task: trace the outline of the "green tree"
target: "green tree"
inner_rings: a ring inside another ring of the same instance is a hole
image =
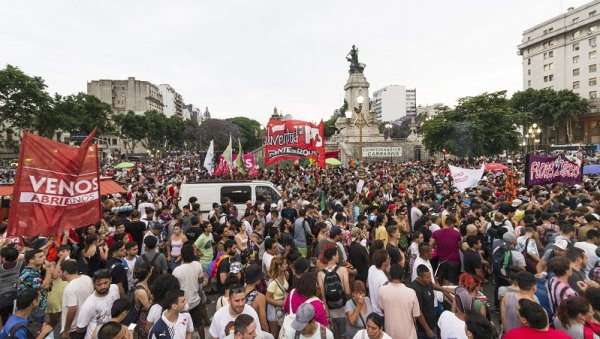
[[[34,129],[36,118],[41,115],[50,115],[51,99],[50,95],[46,91],[46,86],[43,79],[37,76],[29,76],[16,67],[8,65],[2,70],[0,70],[0,121],[0,133],[7,133],[10,135],[5,142],[6,146],[13,148],[18,145],[12,138],[13,133],[21,129]]]
[[[126,152],[129,154],[133,153],[136,145],[146,138],[147,128],[147,121],[146,117],[142,115],[138,115],[131,111],[130,111],[125,114],[116,114],[113,118],[115,122],[115,129],[117,134],[121,139],[124,145]]]
[[[255,120],[244,117],[236,117],[225,119],[231,122],[237,126],[240,133],[242,148],[246,151],[251,151],[256,149],[262,146],[262,140],[260,139],[261,133],[261,126],[259,122]]]
[[[335,124],[339,116],[334,114],[330,118],[330,119],[324,121],[323,123],[324,133],[326,138],[328,138],[334,135],[335,131]]]
[[[50,137],[60,130],[68,132],[74,132],[88,134],[96,127],[98,135],[105,133],[112,133],[114,130],[113,122],[111,118],[112,109],[110,105],[102,102],[94,96],[82,93],[63,97],[57,94],[53,101],[52,114],[39,114],[34,121],[36,130],[41,134]]]
[[[423,143],[429,152],[438,152],[446,148],[453,154],[463,157],[488,156],[496,155],[506,150],[512,150],[518,148],[519,135],[515,123],[518,119],[518,113],[513,110],[506,96],[506,91],[487,93],[472,97],[459,98],[458,104],[454,109],[441,112],[431,120],[426,120],[420,128],[424,135]]]
[[[241,134],[237,126],[233,123],[227,120],[215,119],[210,119],[203,122],[200,126],[200,133],[201,137],[200,139],[201,145],[205,148],[207,148],[211,140],[214,140],[215,153],[219,153],[226,149],[229,142],[229,137],[231,134],[232,140],[232,144],[236,149],[237,141]]]

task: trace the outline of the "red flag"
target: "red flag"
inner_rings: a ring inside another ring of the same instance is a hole
[[[64,230],[96,223],[101,217],[101,211],[99,187],[99,175],[97,145],[91,144],[95,129],[83,142],[80,147],[74,147],[49,139],[41,137],[25,131],[22,142],[19,159],[19,165],[16,176],[9,217],[8,234],[12,236],[25,236],[54,235]]]
[[[310,158],[316,160],[320,167],[325,168],[325,143],[323,127],[323,121],[317,124],[296,120],[278,121],[280,120],[270,120],[267,126],[267,130],[265,144],[265,167],[281,160],[296,160],[302,158]]]

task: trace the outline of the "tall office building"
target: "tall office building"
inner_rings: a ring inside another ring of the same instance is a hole
[[[524,31],[522,41],[518,48],[518,54],[522,56],[523,62],[523,89],[532,88],[536,89],[549,88],[556,90],[571,89],[590,102],[589,112],[585,114],[582,120],[573,126],[573,138],[572,143],[600,144],[600,108],[598,78],[600,77],[598,48],[600,27],[600,0],[596,0],[576,8],[569,8],[567,12],[536,25]],[[567,140],[564,130],[548,131],[551,143],[564,144]]]
[[[163,99],[163,113],[168,117],[175,116],[182,117],[184,104],[181,96],[174,88],[167,84],[162,84],[158,86]]]
[[[87,83],[87,94],[95,96],[102,101],[110,105],[115,113],[124,113],[131,111],[140,114],[146,111],[153,110],[163,112],[163,97],[158,86],[146,81],[137,80],[133,77],[130,77],[126,80],[95,80]]]
[[[371,106],[375,113],[376,118],[378,122],[387,121],[394,121],[402,118],[405,116],[412,116],[416,115],[416,89],[408,89],[404,86],[396,85],[389,85],[374,92]]]

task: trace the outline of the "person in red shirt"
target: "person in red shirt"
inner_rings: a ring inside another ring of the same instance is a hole
[[[503,339],[521,339],[519,338],[536,339],[548,338],[557,339],[568,339],[571,337],[564,332],[550,328],[546,311],[537,303],[528,299],[520,299],[518,305],[519,313],[523,326],[511,330],[504,334]]]

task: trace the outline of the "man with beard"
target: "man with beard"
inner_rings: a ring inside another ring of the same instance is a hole
[[[229,305],[221,308],[214,314],[213,320],[209,330],[210,335],[214,338],[223,339],[227,334],[225,330],[228,324],[234,321],[241,314],[246,314],[252,316],[252,317],[256,326],[256,332],[260,332],[261,328],[258,316],[255,310],[250,306],[246,304],[246,293],[243,285],[238,285],[231,288],[228,299],[229,299]]]
[[[111,284],[111,276],[107,269],[103,269],[95,272],[93,277],[94,289],[94,293],[87,298],[79,311],[77,319],[77,330],[80,334],[85,332],[85,339],[91,339],[93,333],[96,327],[101,325],[109,321],[111,317],[111,310],[113,302],[120,298],[119,289],[116,284]]]

